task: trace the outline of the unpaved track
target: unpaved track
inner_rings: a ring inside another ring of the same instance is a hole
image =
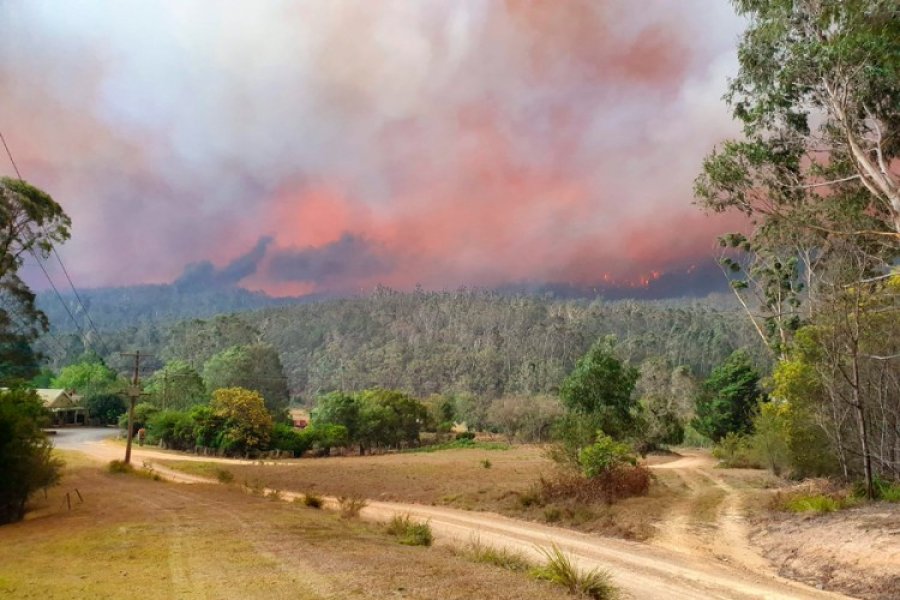
[[[738,506],[729,499],[720,505],[718,521],[724,525],[716,548],[728,547],[734,563],[726,564],[706,556],[693,545],[687,547],[687,551],[585,534],[565,529],[513,519],[492,513],[465,511],[451,508],[387,502],[370,502],[361,515],[370,520],[385,521],[396,515],[408,514],[414,518],[428,521],[439,543],[461,544],[478,537],[484,544],[512,549],[538,558],[540,549],[555,544],[583,567],[609,569],[618,585],[636,600],[768,599],[773,600],[797,599],[806,600],[849,598],[843,595],[822,591],[778,577],[764,564],[758,561],[746,542]],[[709,461],[701,456],[689,456],[655,467],[676,470],[690,480],[698,477],[722,488],[729,498],[736,498],[725,482],[708,473]],[[134,462],[152,463],[154,459],[201,460],[207,462],[236,463],[229,459],[177,455],[135,447],[133,451]],[[104,462],[122,456],[122,448],[94,441],[85,443],[77,449]],[[154,466],[164,476],[183,483],[210,483],[205,479]],[[672,533],[686,540],[689,535],[685,531]],[[283,493],[285,499],[291,500],[295,494]]]

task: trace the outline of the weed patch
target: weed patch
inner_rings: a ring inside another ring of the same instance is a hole
[[[358,517],[361,511],[367,504],[366,499],[354,496],[343,496],[338,498],[338,502],[341,516],[344,518],[354,518]]]
[[[433,541],[433,537],[429,522],[422,523],[413,521],[409,515],[395,515],[387,525],[386,530],[388,534],[396,537],[401,544],[412,546],[431,546]]]
[[[475,562],[491,565],[515,572],[525,572],[535,567],[523,554],[513,551],[487,545],[478,537],[473,537],[468,544],[457,553]]]
[[[619,597],[618,589],[613,585],[611,576],[608,572],[600,570],[580,570],[558,546],[554,545],[549,549],[539,549],[546,558],[547,564],[531,569],[530,573],[533,578],[564,586],[570,593],[597,600],[611,600]]]

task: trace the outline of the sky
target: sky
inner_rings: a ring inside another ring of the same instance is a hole
[[[0,0],[0,126],[24,178],[48,191],[73,218],[73,236],[59,251],[78,287],[174,282],[185,287],[239,286],[278,295],[361,292],[380,284],[400,289],[560,285],[635,289],[666,280],[666,294],[694,293],[721,275],[713,264],[715,236],[738,226],[735,221],[706,215],[692,204],[692,184],[706,152],[739,131],[721,97],[737,68],[736,45],[743,25],[725,0],[559,1],[493,0],[118,1]],[[0,162],[0,176],[13,174],[9,162]]]

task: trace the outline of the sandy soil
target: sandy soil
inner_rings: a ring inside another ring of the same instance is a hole
[[[771,563],[778,566],[781,574],[816,586],[839,590],[851,595],[872,600],[897,600],[900,596],[900,506],[881,503],[828,514],[810,517],[788,514],[782,514],[759,520],[751,536],[752,542],[762,550]]]
[[[463,543],[477,535],[483,543],[512,549],[533,555],[541,548],[555,543],[582,566],[608,569],[613,573],[616,583],[633,598],[645,600],[689,600],[711,598],[734,599],[766,598],[771,600],[840,598],[845,597],[781,578],[747,548],[744,523],[737,513],[738,506],[724,501],[714,515],[723,533],[710,537],[709,546],[713,553],[725,552],[729,560],[697,560],[709,554],[704,544],[680,548],[669,547],[690,536],[676,527],[664,532],[663,539],[669,542],[656,546],[594,536],[565,529],[518,520],[487,512],[477,513],[450,508],[391,502],[371,502],[362,514],[365,518],[383,521],[397,514],[408,514],[415,518],[429,521],[439,543]],[[709,480],[727,494],[729,484],[714,477],[710,480],[704,472],[709,466],[709,460],[697,454],[656,466],[683,474],[687,481]],[[83,451],[103,460],[119,456],[120,448],[99,443],[86,443]],[[135,460],[153,462],[157,451],[136,449]],[[285,499],[290,499],[292,494],[283,493]],[[170,454],[159,453],[170,459]]]

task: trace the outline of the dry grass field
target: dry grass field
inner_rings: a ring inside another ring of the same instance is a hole
[[[652,537],[656,523],[665,517],[673,498],[683,494],[685,489],[678,478],[669,473],[659,473],[648,497],[627,499],[609,507],[604,505],[581,506],[564,502],[545,504],[536,500],[535,490],[542,477],[553,477],[555,466],[539,446],[518,445],[503,449],[464,448],[427,452],[412,452],[374,456],[287,460],[262,464],[218,464],[210,462],[160,460],[159,464],[188,473],[214,478],[223,467],[233,474],[235,482],[258,487],[331,496],[358,496],[379,500],[447,506],[469,510],[491,511],[519,518],[571,527],[584,531],[640,540]],[[664,457],[650,457],[651,462],[669,460]]]
[[[247,495],[234,486],[173,484],[132,475],[114,475],[70,452],[64,481],[44,499],[40,494],[27,521],[0,528],[0,597],[49,600],[79,598],[122,598],[161,599],[218,598],[314,600],[348,598],[548,599],[568,597],[561,589],[502,569],[471,562],[442,547],[428,548],[401,546],[378,525],[343,519],[333,513]],[[63,497],[77,488],[85,500],[67,511]]]

